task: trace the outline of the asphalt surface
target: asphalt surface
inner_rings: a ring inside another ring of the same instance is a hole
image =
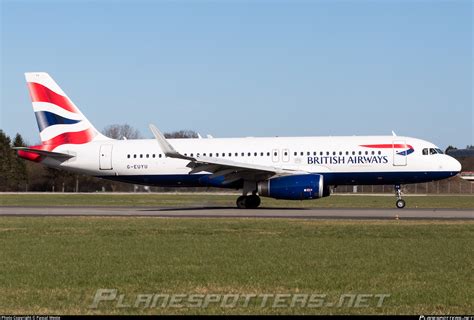
[[[454,219],[469,220],[474,219],[474,210],[464,209],[395,209],[333,209],[311,208],[265,208],[241,210],[236,208],[222,207],[165,208],[141,207],[0,207],[0,216],[121,216],[139,216],[185,218],[289,218],[312,219],[424,219],[432,220],[441,219]]]

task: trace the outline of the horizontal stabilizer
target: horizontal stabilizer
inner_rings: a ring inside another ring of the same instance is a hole
[[[68,159],[74,157],[73,155],[62,153],[49,151],[25,147],[13,147],[13,149],[21,151],[29,152],[41,155],[41,156],[45,156],[60,159]]]

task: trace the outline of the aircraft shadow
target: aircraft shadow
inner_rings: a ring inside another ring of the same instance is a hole
[[[288,211],[299,210],[297,211],[310,210],[315,210],[311,208],[300,208],[278,207],[261,207],[254,209],[239,209],[235,207],[174,207],[172,208],[159,208],[141,209],[137,211],[147,212],[148,211],[168,212],[179,211],[208,211],[227,210],[231,210],[235,212],[243,213],[255,210],[266,210],[279,211],[283,210]]]

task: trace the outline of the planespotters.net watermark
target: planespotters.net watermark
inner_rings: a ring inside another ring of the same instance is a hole
[[[98,289],[89,308],[95,309],[104,304],[118,308],[140,308],[144,309],[161,308],[206,308],[210,307],[231,308],[243,307],[276,308],[366,308],[381,307],[391,295],[384,293],[373,294],[365,293],[345,293],[336,297],[318,293],[276,293],[254,294],[223,294],[219,293],[197,294],[175,294],[153,293],[144,293],[129,295],[119,292],[118,289]]]

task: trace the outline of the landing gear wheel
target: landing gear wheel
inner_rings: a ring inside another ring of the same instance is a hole
[[[404,208],[406,204],[404,200],[402,199],[401,192],[401,187],[400,185],[396,185],[394,186],[395,190],[397,199],[396,203],[396,207],[399,209],[403,209]]]
[[[257,208],[260,205],[261,201],[259,196],[255,195],[250,195],[252,196],[248,196],[246,200],[246,208],[251,209]]]
[[[251,195],[249,196],[241,196],[236,200],[236,204],[239,209],[252,209],[256,208],[260,205],[261,201],[259,196],[255,195]]]
[[[237,198],[236,203],[237,207],[240,209],[245,209],[246,207],[246,196],[241,196]]]
[[[396,202],[396,207],[400,209],[404,208],[406,204],[404,200],[402,199],[398,199]]]

